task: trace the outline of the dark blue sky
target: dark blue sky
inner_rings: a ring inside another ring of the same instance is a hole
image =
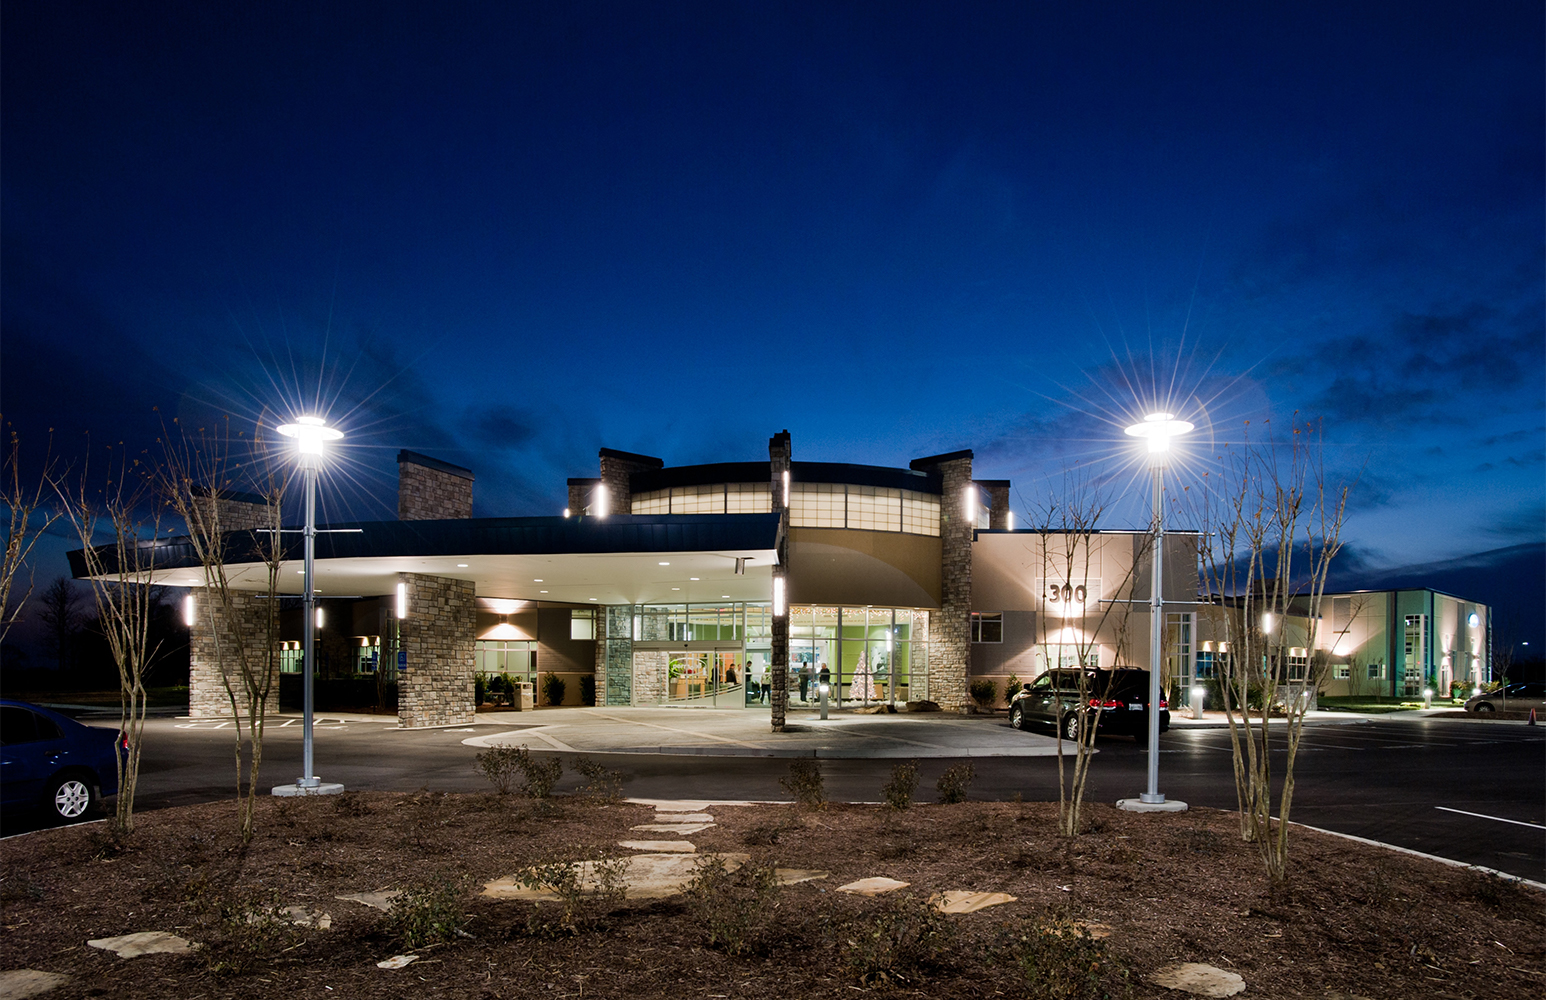
[[[567,476],[593,474],[599,445],[659,455],[671,463],[761,458],[768,434],[789,427],[799,459],[901,464],[919,455],[972,446],[982,478],[1013,478],[1028,503],[1068,464],[1127,455],[1118,428],[1159,386],[1218,443],[1238,438],[1245,419],[1324,417],[1332,463],[1361,476],[1349,565],[1376,570],[1542,543],[1546,514],[1543,334],[1543,16],[1541,4],[1276,4],[716,3],[7,5],[0,42],[1,406],[30,443],[51,426],[67,454],[83,432],[149,442],[163,413],[255,415],[318,391],[349,436],[348,472],[330,493],[332,512],[371,517],[393,509],[396,449],[408,446],[476,469],[478,514],[556,513]]]

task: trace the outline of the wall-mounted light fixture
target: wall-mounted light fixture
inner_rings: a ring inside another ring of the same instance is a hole
[[[196,618],[196,613],[194,597],[192,593],[185,595],[183,606],[183,616],[185,625],[191,628],[195,624]]]
[[[785,615],[786,611],[785,600],[785,579],[781,576],[775,576],[773,580],[773,615],[777,617]]]
[[[562,516],[567,519],[571,516],[571,510],[569,507],[565,507],[562,512]]]
[[[782,472],[783,504],[786,508],[790,506],[791,480],[790,472],[786,470]]]
[[[591,508],[593,516],[604,517],[609,513],[609,498],[607,486],[599,483],[594,489]]]
[[[406,582],[399,582],[396,587],[395,616],[399,619],[406,619],[408,610],[408,603],[407,586]]]
[[[323,627],[324,623],[324,611],[323,607],[319,606],[315,610],[315,626],[319,629]]]

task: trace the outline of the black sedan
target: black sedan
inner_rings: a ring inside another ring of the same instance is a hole
[[[1054,728],[1065,738],[1072,741],[1095,719],[1099,733],[1131,735],[1140,742],[1146,740],[1148,727],[1149,671],[1129,668],[1105,669],[1052,669],[1025,686],[1011,701],[1009,718],[1011,726],[1023,730],[1037,724]],[[1160,703],[1159,724],[1161,733],[1170,727],[1167,702],[1162,698]]]
[[[117,751],[120,743],[118,730],[86,726],[58,713],[23,702],[0,699],[0,802],[5,810],[28,810],[40,806],[58,820],[73,821],[88,815],[101,800],[117,793]]]

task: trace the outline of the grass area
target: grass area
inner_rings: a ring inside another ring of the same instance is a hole
[[[1422,699],[1408,699],[1354,696],[1323,696],[1318,699],[1319,707],[1324,710],[1345,711],[1372,714],[1381,714],[1401,711],[1421,709],[1426,707]],[[1465,702],[1435,698],[1432,703],[1433,707],[1460,706]]]
[[[119,705],[120,693],[116,688],[94,691],[73,691],[27,692],[15,696],[35,704],[55,703],[60,704],[103,706]],[[188,689],[185,685],[147,688],[147,702],[150,707],[165,707],[186,706],[188,702]]]

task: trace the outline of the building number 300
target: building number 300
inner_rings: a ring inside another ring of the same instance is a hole
[[[1048,588],[1048,603],[1053,603],[1073,601],[1081,604],[1085,603],[1087,592],[1085,585],[1073,586],[1066,584],[1060,585],[1050,584]]]

